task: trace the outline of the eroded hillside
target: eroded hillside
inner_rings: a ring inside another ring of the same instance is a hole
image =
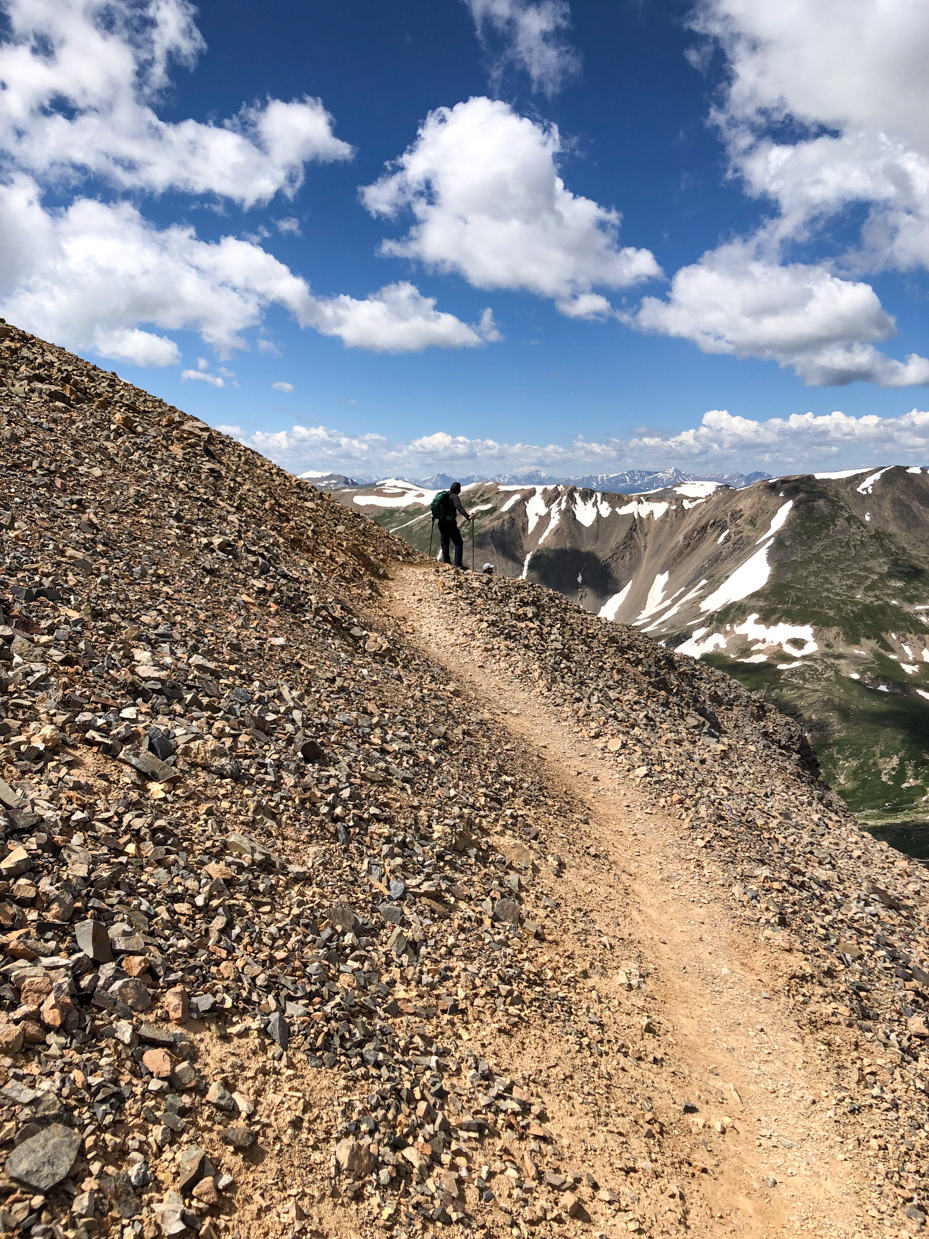
[[[10,1234],[212,1236],[502,1234],[884,1234],[921,1227],[928,1124],[923,1081],[928,971],[924,870],[870,839],[822,784],[800,729],[717,671],[662,649],[633,629],[604,625],[538,585],[448,577],[370,523],[210,428],[66,352],[0,324],[0,828],[0,1163],[0,1223]]]

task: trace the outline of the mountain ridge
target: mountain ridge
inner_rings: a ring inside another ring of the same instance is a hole
[[[460,1235],[646,1233],[655,1236],[797,1233],[813,1220],[822,1239],[869,1237],[918,1223],[928,1113],[920,1066],[927,1028],[929,882],[922,867],[863,834],[839,797],[822,784],[801,728],[718,670],[663,648],[633,627],[604,624],[540,584],[442,571],[364,517],[183,412],[6,323],[0,330],[0,971],[0,1225],[33,1236],[205,1239]]]
[[[537,470],[513,474],[484,475],[437,473],[421,479],[389,477],[377,478],[365,476],[354,479],[342,474],[316,471],[306,471],[298,475],[301,479],[312,481],[322,489],[357,489],[365,487],[383,487],[386,483],[424,490],[447,489],[457,479],[464,487],[489,482],[506,485],[566,485],[620,493],[639,493],[652,489],[659,489],[686,482],[713,481],[739,489],[771,475],[760,472],[749,473],[697,474],[684,472],[673,466],[663,470],[632,470],[611,474],[591,474],[566,477],[559,477]]]
[[[780,477],[738,491],[696,481],[631,497],[569,487],[500,488],[488,483],[469,489],[467,502],[478,514],[475,554],[509,576],[525,576],[554,588],[606,620],[637,624],[655,638],[692,656],[708,658],[800,719],[814,735],[829,778],[872,825],[911,829],[929,818],[929,757],[924,740],[929,724],[929,580],[929,472],[919,466],[897,466]],[[423,492],[384,489],[347,493],[342,497],[423,550],[432,531]],[[910,846],[926,847],[918,835],[910,835]]]

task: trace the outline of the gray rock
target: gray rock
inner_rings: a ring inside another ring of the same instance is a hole
[[[325,915],[332,924],[344,932],[355,932],[358,926],[358,919],[352,909],[347,905],[336,905],[327,909]]]
[[[252,1147],[257,1141],[257,1133],[250,1128],[242,1126],[233,1126],[226,1129],[223,1135],[223,1140],[234,1148],[243,1151]]]
[[[502,898],[497,900],[493,906],[493,918],[500,922],[518,924],[520,913],[520,906],[517,900],[510,898]]]
[[[178,1160],[178,1188],[182,1192],[191,1188],[203,1177],[204,1168],[205,1152],[199,1145],[193,1144],[183,1149]]]
[[[287,1049],[290,1034],[288,1026],[280,1012],[274,1012],[271,1016],[268,1022],[267,1029],[268,1034],[283,1050]]]
[[[19,1145],[6,1161],[6,1172],[12,1178],[37,1191],[46,1192],[68,1177],[72,1170],[82,1143],[81,1137],[76,1131],[59,1124],[52,1124]]]
[[[110,941],[106,928],[101,921],[94,920],[87,920],[76,926],[75,935],[78,948],[85,956],[98,963],[108,963],[113,961],[113,955]]]
[[[236,1109],[235,1101],[231,1093],[220,1082],[214,1082],[210,1087],[206,1095],[206,1101],[222,1110],[231,1112]]]
[[[401,924],[403,920],[403,912],[401,908],[395,904],[386,903],[379,906],[379,910],[384,919],[395,925]]]
[[[111,987],[110,992],[114,998],[128,1006],[131,1011],[141,1012],[147,1010],[151,1005],[151,996],[147,987],[136,978],[129,977],[118,981]]]

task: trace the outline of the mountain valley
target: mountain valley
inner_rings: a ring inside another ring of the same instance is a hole
[[[475,546],[465,550],[500,573],[548,585],[604,620],[635,625],[671,649],[710,661],[799,720],[812,737],[827,778],[866,823],[919,855],[929,855],[929,713],[929,470],[897,467],[761,480],[742,490],[707,482],[683,483],[630,497],[571,487],[471,485],[462,496],[477,515]],[[430,546],[429,491],[383,484],[339,496],[421,550]]]

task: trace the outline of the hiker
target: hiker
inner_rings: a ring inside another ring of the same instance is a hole
[[[483,575],[492,576],[494,572],[494,565],[488,562],[483,565],[482,571]]]
[[[462,514],[466,520],[473,521],[473,515],[466,511],[460,500],[461,484],[457,481],[452,483],[450,490],[439,492],[432,501],[431,508],[433,520],[438,520],[443,563],[450,564],[449,543],[453,542],[455,546],[455,568],[461,568],[463,559],[463,542],[458,526],[458,513]]]

